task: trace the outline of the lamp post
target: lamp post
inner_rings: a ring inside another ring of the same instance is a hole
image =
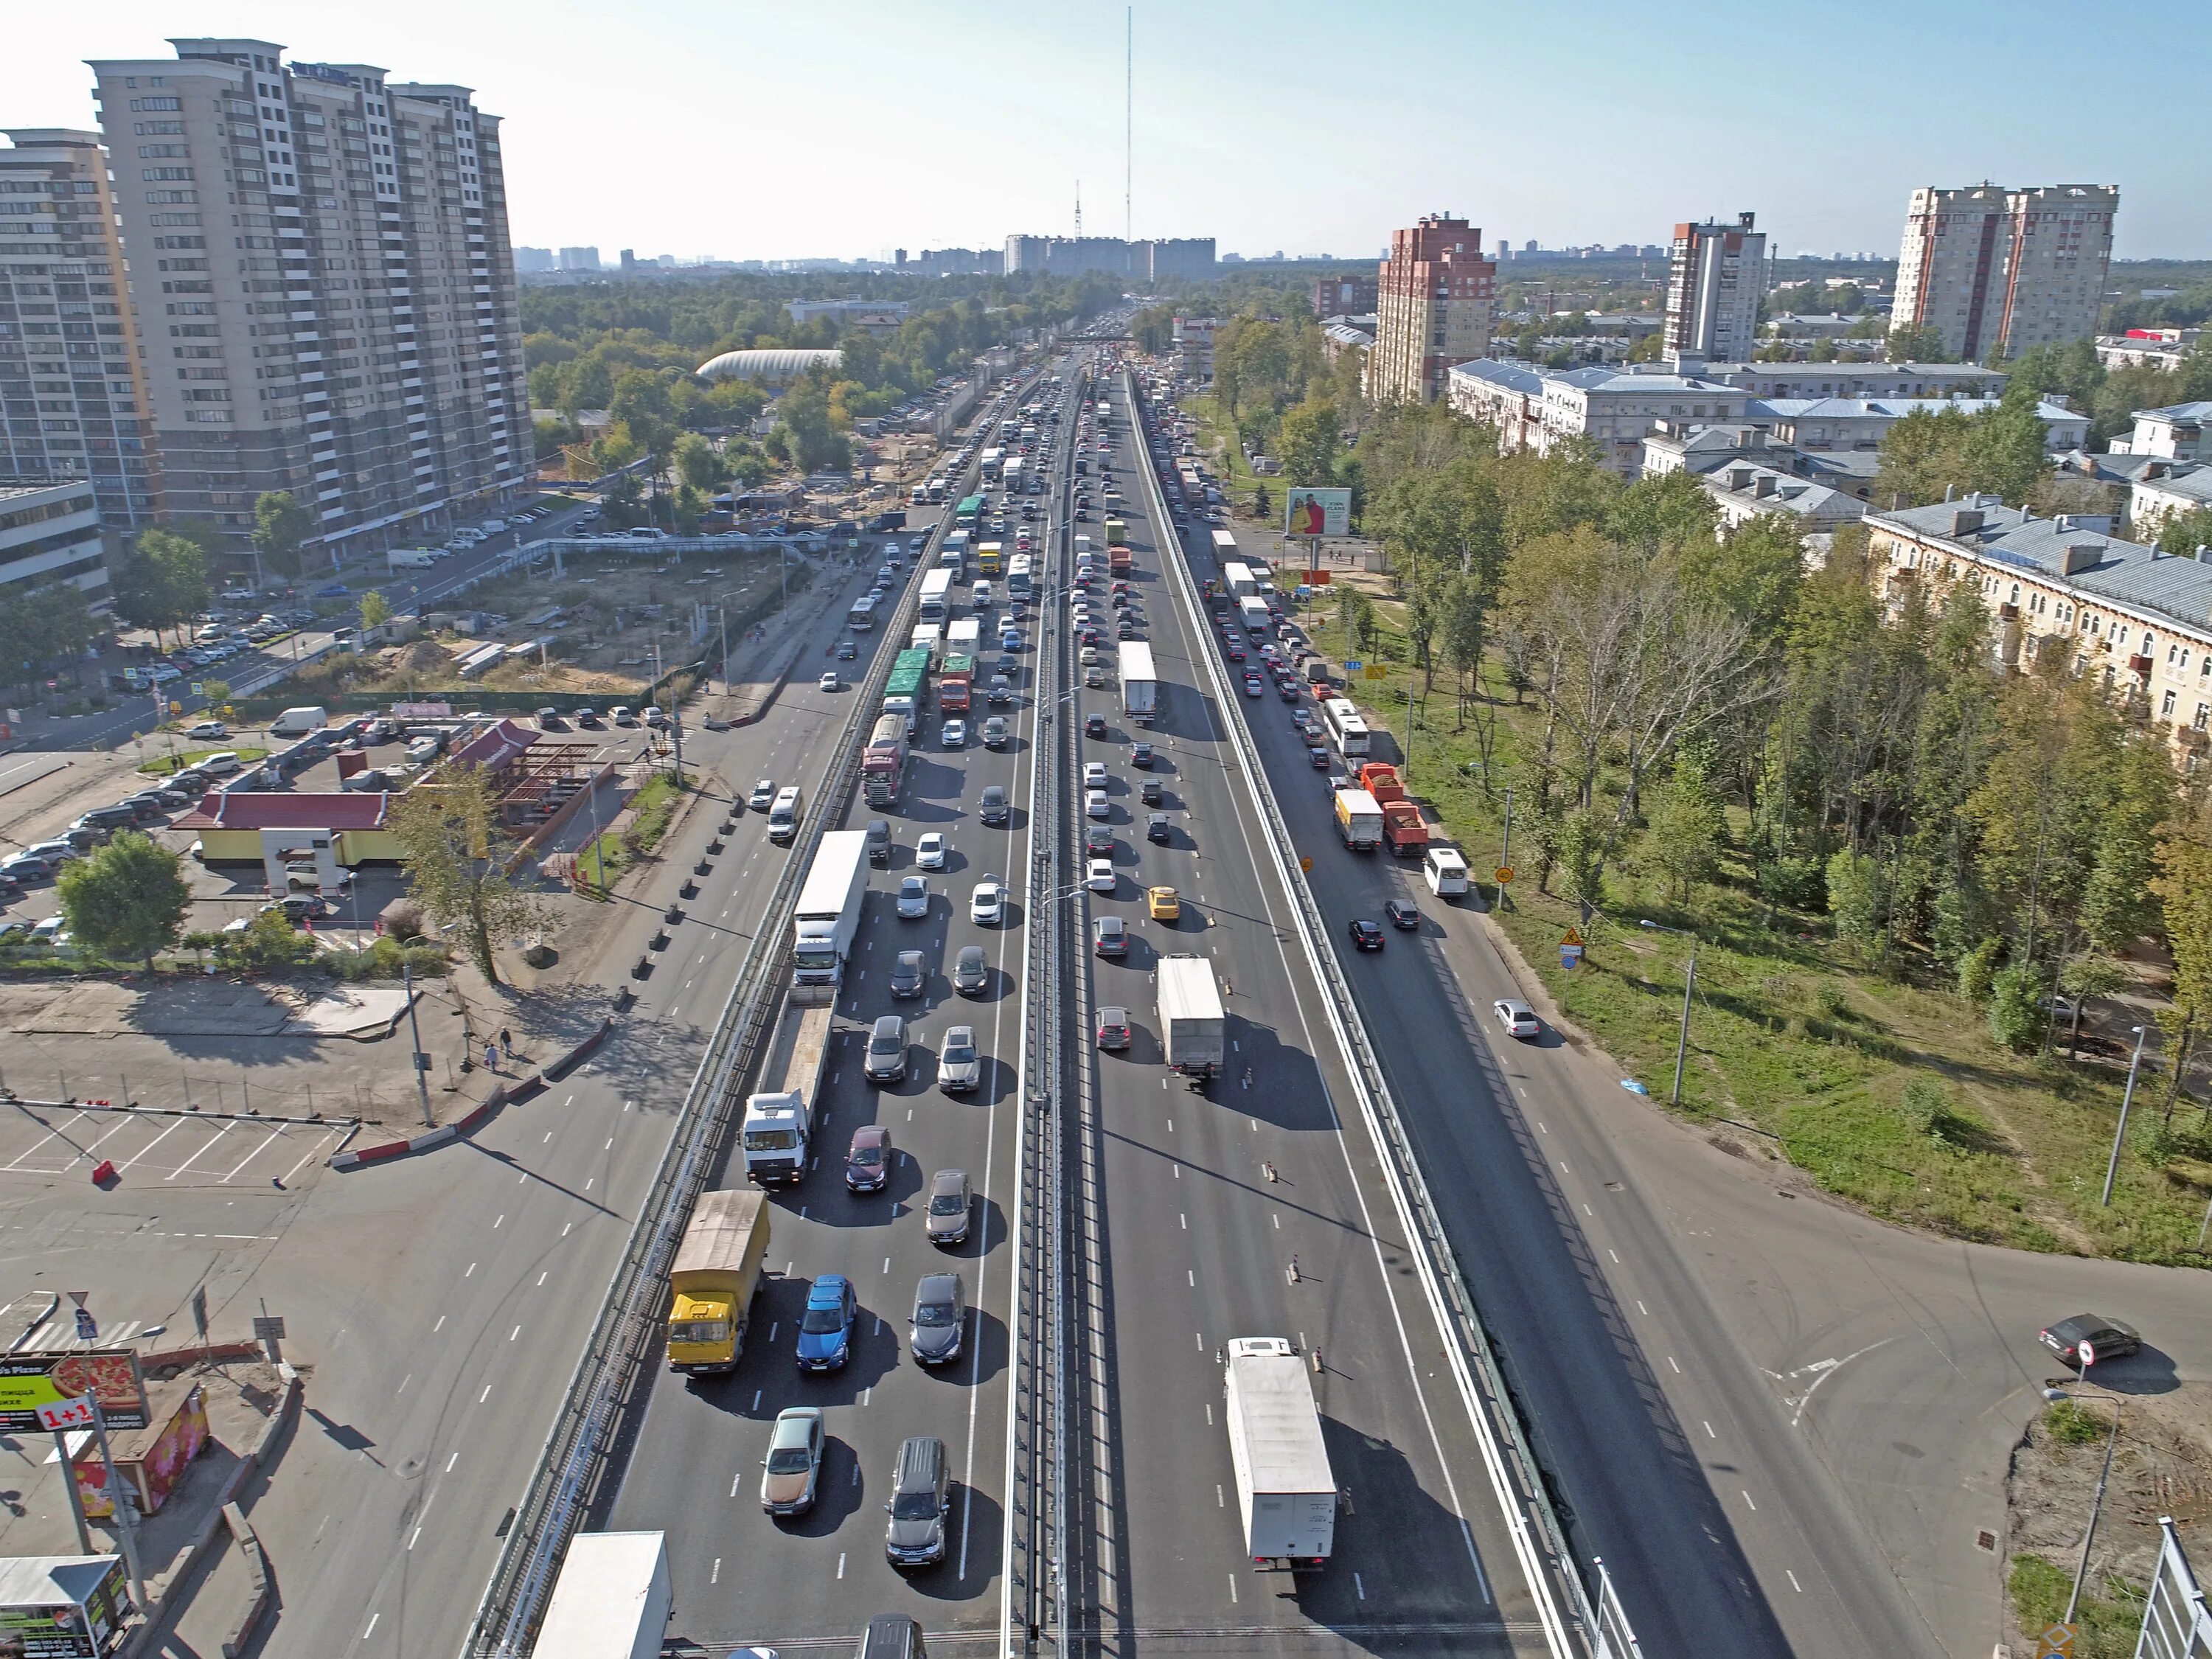
[[[401,943],[403,953],[403,987],[410,1029],[410,1064],[417,1081],[422,1115],[425,1127],[434,1127],[434,1121],[427,1086],[426,1058],[420,1047],[419,1026],[411,983],[411,962],[404,955],[408,948],[422,940],[417,934]]]
[[[2100,1206],[2109,1208],[2126,1125],[2147,1036],[2147,1027],[2139,1025],[2130,1028],[2136,1039],[2103,1185]]]
[[[1675,1061],[1670,1104],[1680,1107],[1692,1000],[1694,993],[1696,951],[1693,945],[1686,967],[1685,993],[1678,1038],[1678,1050]],[[1640,919],[1640,926],[1648,929],[1678,934],[1687,934],[1688,930],[1668,927],[1650,919]]]

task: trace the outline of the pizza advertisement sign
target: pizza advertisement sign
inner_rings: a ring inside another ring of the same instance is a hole
[[[51,1353],[20,1353],[0,1358],[0,1432],[40,1433],[39,1407],[87,1395],[96,1399],[110,1429],[138,1429],[149,1425],[149,1407],[138,1354],[129,1348]],[[4,1659],[5,1647],[0,1644],[0,1659]]]

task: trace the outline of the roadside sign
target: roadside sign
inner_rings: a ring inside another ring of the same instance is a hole
[[[54,1431],[94,1428],[94,1402],[91,1396],[87,1395],[38,1406],[36,1409],[40,1428]]]
[[[2078,1627],[2073,1624],[2058,1623],[2046,1629],[2037,1638],[2036,1659],[2074,1659]]]
[[[2077,1344],[2077,1356],[2080,1368],[2084,1373],[2096,1362],[2097,1355],[2092,1340],[2085,1340]]]
[[[1560,948],[1561,966],[1565,969],[1571,970],[1577,968],[1582,959],[1583,948],[1578,945],[1563,945]]]
[[[1347,659],[1344,662],[1344,672],[1347,676],[1363,669],[1364,665],[1361,659]]]
[[[88,1298],[88,1291],[68,1291],[66,1294],[76,1308],[83,1309]]]
[[[1500,866],[1494,870],[1494,878],[1500,885],[1510,884],[1514,878],[1515,873],[1513,866]]]
[[[1313,867],[1313,859],[1309,855],[1300,857],[1300,867],[1303,872],[1310,872]]]
[[[1364,671],[1364,677],[1369,680],[1380,680],[1385,678],[1387,673],[1387,665],[1380,664],[1367,665]]]
[[[252,1322],[253,1337],[257,1341],[268,1342],[283,1340],[286,1338],[285,1321],[283,1316],[261,1316],[254,1317]]]
[[[81,1308],[76,1310],[75,1317],[75,1328],[76,1339],[81,1341],[90,1342],[98,1339],[98,1327],[94,1316],[88,1310]]]
[[[1577,928],[1571,927],[1563,935],[1560,942],[1563,946],[1581,946],[1584,942]]]

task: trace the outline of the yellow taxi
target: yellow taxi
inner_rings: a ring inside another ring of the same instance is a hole
[[[1147,892],[1147,903],[1151,918],[1157,921],[1176,921],[1180,914],[1179,898],[1176,888],[1163,885],[1150,888]]]

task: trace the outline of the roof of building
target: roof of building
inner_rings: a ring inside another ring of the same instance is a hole
[[[1746,461],[1738,466],[1722,465],[1701,475],[1705,488],[1716,497],[1760,513],[1784,512],[1802,519],[1826,522],[1859,519],[1864,512],[1864,503],[1853,495],[1783,470]],[[1741,488],[1735,483],[1739,474],[1747,474]],[[1761,482],[1766,482],[1765,494],[1759,493]]]
[[[174,822],[174,828],[198,830],[323,830],[332,831],[378,830],[386,826],[391,795],[382,792],[281,793],[235,789],[207,793],[197,808]]]
[[[2171,422],[2189,421],[2200,422],[2212,421],[2212,401],[2198,400],[2168,406],[2136,410],[2133,416],[2136,421],[2158,420]]]
[[[1541,395],[1547,373],[1516,361],[1482,358],[1455,364],[1449,371],[1451,375],[1479,380],[1528,395]]]
[[[451,758],[456,763],[499,769],[540,740],[541,734],[510,719],[502,719],[453,752]]]
[[[1698,376],[1674,374],[1638,374],[1627,368],[1602,366],[1593,366],[1572,370],[1547,372],[1549,378],[1588,392],[1642,393],[1726,394],[1743,390],[1720,380]]]
[[[2212,626],[2212,566],[2189,557],[2161,555],[2155,549],[2075,526],[2071,521],[2039,519],[1984,495],[1869,516],[1869,521],[1893,524],[1919,536],[1946,541],[1996,563],[2011,565],[2094,596],[2163,613],[2202,634]],[[1954,532],[1954,515],[1963,510],[1978,510],[1983,521],[1975,531]],[[2068,573],[2064,566],[2070,550],[2094,552],[2094,560]]]
[[[739,378],[772,380],[794,379],[818,363],[834,368],[842,366],[842,352],[837,349],[757,349],[725,352],[701,364],[695,373],[702,379]]]
[[[2212,468],[2180,464],[2171,471],[2159,476],[2140,475],[2134,481],[2138,487],[2171,496],[2177,496],[2200,506],[2212,506]]]
[[[1371,348],[1375,343],[1375,335],[1346,323],[1333,323],[1325,327],[1323,331],[1327,337],[1342,347]]]

